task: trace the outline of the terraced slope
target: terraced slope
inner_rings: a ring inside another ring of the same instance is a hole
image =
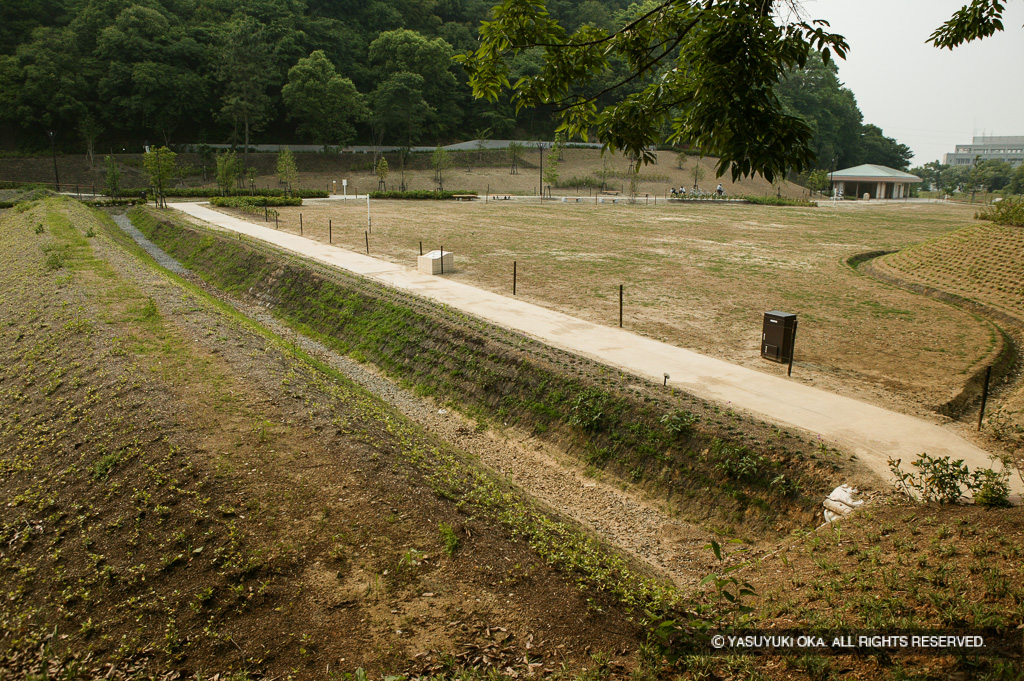
[[[993,307],[1024,322],[1024,228],[1000,225],[987,222],[979,222],[953,233],[923,242],[883,258],[880,265],[895,273],[905,280],[940,289]]]
[[[1024,228],[979,221],[974,224],[946,235],[926,241],[868,263],[869,271],[919,287],[934,295],[944,296],[987,317],[993,318],[1021,346],[1024,339]],[[1014,373],[1011,354],[999,369],[1009,383],[988,407],[985,432],[994,439],[993,445],[1004,449],[1019,461],[1024,460],[1024,382],[1019,380],[1019,363]],[[975,379],[980,379],[983,367],[976,369]]]

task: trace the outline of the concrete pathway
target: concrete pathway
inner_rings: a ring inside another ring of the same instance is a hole
[[[609,364],[660,383],[667,372],[670,376],[669,384],[706,399],[729,404],[732,408],[748,411],[765,420],[807,430],[855,455],[883,479],[892,479],[887,462],[890,457],[902,459],[905,471],[919,453],[963,459],[971,469],[994,466],[987,452],[960,437],[951,428],[715,359],[623,330],[592,323],[542,307],[401,266],[225,215],[204,205],[182,203],[173,207],[206,222],[256,238],[296,253],[448,305],[504,327],[524,333],[547,344]],[[1010,483],[1016,495],[1024,491],[1018,476],[1013,476]]]

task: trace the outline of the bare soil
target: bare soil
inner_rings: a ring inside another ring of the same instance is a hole
[[[521,671],[584,667],[598,650],[625,661],[638,644],[636,624],[600,594],[587,595],[493,521],[440,496],[398,456],[399,452],[448,446],[388,411],[358,388],[323,377],[258,329],[244,325],[201,296],[143,265],[111,224],[100,224],[83,209],[64,202],[55,212],[40,207],[4,218],[3,371],[4,425],[0,435],[0,485],[7,502],[2,510],[3,666],[17,679],[42,665],[80,665],[92,675],[167,670],[206,677],[216,671],[247,671],[251,676],[321,678],[357,669],[413,672],[472,664]],[[440,523],[450,526],[459,546],[446,553]],[[50,269],[43,248],[65,254],[59,267]],[[92,224],[96,237],[81,236]]]
[[[371,368],[338,357],[250,308],[248,319],[191,284],[159,273],[117,228],[69,202],[1,214],[0,397],[5,416],[0,426],[0,554],[0,677],[148,678],[152,676],[214,678],[344,678],[359,666],[376,678],[391,673],[506,679],[540,676],[597,681],[613,678],[908,678],[1020,677],[1019,654],[977,661],[944,656],[694,656],[667,667],[645,639],[638,618],[564,564],[557,570],[521,535],[466,501],[440,493],[434,470],[411,463],[410,452],[480,469],[448,442],[464,446],[538,496],[576,508],[584,526],[657,564],[689,563],[706,534],[671,521],[657,530],[668,509],[566,464],[564,456],[522,431],[496,435],[389,383]],[[886,505],[880,497],[846,522],[784,540],[781,553],[764,541],[740,555],[766,557],[735,573],[756,587],[754,625],[762,627],[991,627],[1003,633],[1024,625],[1019,509],[996,511],[955,507]],[[327,368],[341,368],[442,437],[424,431]],[[712,619],[722,604],[712,591],[688,606]],[[689,574],[737,564],[738,554],[720,566],[703,550]],[[513,487],[501,486],[510,504],[523,497]],[[459,542],[448,552],[442,522]],[[637,537],[622,536],[635,521]]]

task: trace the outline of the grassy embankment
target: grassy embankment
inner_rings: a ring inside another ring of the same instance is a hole
[[[27,675],[47,667],[52,677],[76,669],[88,677],[116,670],[137,679],[156,670],[219,671],[310,675],[327,667],[422,668],[400,630],[429,629],[441,618],[505,617],[541,631],[573,613],[582,634],[607,646],[629,645],[636,629],[623,618],[624,608],[668,608],[680,595],[642,574],[594,540],[546,514],[313,359],[282,352],[288,345],[182,281],[171,287],[121,251],[139,251],[113,225],[72,201],[52,200],[22,205],[4,217],[0,237],[4,260],[2,396],[5,416],[0,434],[0,488],[8,502],[0,513],[2,589],[0,652],[4,667]],[[446,615],[393,615],[414,606],[429,588]],[[456,649],[456,638],[475,640],[455,630],[434,641],[442,653]],[[562,659],[573,665],[586,655],[563,636]],[[507,559],[518,561],[512,571],[493,569]],[[284,403],[264,396],[275,387]],[[485,604],[463,597],[472,590]]]
[[[429,306],[408,296],[339,272],[314,271],[311,266],[254,244],[186,225],[146,209],[130,213],[140,229],[172,256],[219,288],[256,299],[304,333],[318,338],[334,349],[372,363],[415,388],[463,410],[486,424],[522,424],[538,435],[561,442],[586,465],[609,470],[631,485],[640,483],[668,499],[688,517],[736,532],[767,527],[774,529],[800,527],[813,517],[823,492],[838,478],[844,458],[824,446],[811,444],[783,430],[742,419],[732,411],[628,377],[612,369],[540,345],[524,337],[505,332],[454,311]]]
[[[1018,349],[1024,340],[1024,230],[1019,227],[980,221],[949,234],[922,242],[869,263],[869,270],[935,296],[946,298],[959,305],[996,320],[1015,339]],[[1020,367],[1013,365],[1016,354],[1009,354],[999,366],[993,368],[998,378],[1007,377],[1018,382],[1002,394],[995,405],[990,404],[985,431],[1016,454],[1019,461],[1024,461],[1024,388],[1019,379]],[[979,370],[973,397],[980,393],[984,372]]]
[[[573,625],[595,639],[621,615],[616,603],[655,604],[667,590],[635,574],[591,540],[549,519],[338,376],[325,377],[314,360],[280,353],[288,345],[188,286],[167,300],[159,287],[128,280],[105,262],[114,250],[134,248],[114,227],[68,201],[33,205],[5,217],[0,235],[5,261],[0,389],[7,417],[0,432],[0,483],[9,502],[2,513],[3,665],[16,674],[49,665],[51,679],[76,667],[85,677],[106,674],[111,663],[138,679],[156,670],[237,670],[236,680],[267,673],[325,676],[321,662],[342,658],[392,672],[420,669],[402,644],[383,638],[383,629],[419,629],[423,619],[397,615],[427,584],[464,602],[463,589],[523,597],[553,589],[542,565],[531,564],[524,544],[499,542],[506,531],[522,537],[575,583],[591,615]],[[873,509],[825,532],[817,532],[747,573],[762,598],[752,622],[765,626],[993,626],[1006,632],[1023,622],[1020,512],[898,506]],[[770,658],[691,657],[680,661],[694,679],[713,673],[749,678],[949,678],[951,673],[1004,680],[1020,676],[1019,660],[936,657],[908,659],[883,655],[830,658],[813,654]],[[376,580],[333,606],[334,586],[308,577],[322,566],[342,581],[368,568]],[[321,412],[320,429],[338,430],[326,452],[317,438],[296,439],[301,415]],[[267,381],[231,376],[232,361],[260,360],[280,371]],[[473,535],[438,532],[437,518],[474,528]],[[556,591],[554,600],[521,603],[525,610],[574,604]],[[523,572],[490,569],[501,556],[523,561]],[[443,576],[479,569],[476,583],[446,583]],[[614,671],[602,657],[585,678],[608,679]],[[707,618],[717,607],[713,598],[688,607]],[[358,504],[360,478],[377,496]],[[324,477],[301,481],[320,467],[338,463]],[[636,678],[653,678],[655,665],[636,667]],[[205,326],[184,330],[179,321],[204,318]],[[471,675],[483,675],[483,662],[471,663]],[[574,676],[579,656],[560,675]],[[490,518],[506,529],[495,535]],[[376,502],[392,507],[384,518]]]

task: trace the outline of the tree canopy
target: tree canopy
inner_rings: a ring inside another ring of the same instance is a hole
[[[351,80],[340,75],[322,50],[316,50],[309,57],[300,59],[288,72],[288,82],[282,89],[282,98],[291,118],[299,121],[298,131],[307,135],[315,142],[321,144],[348,144],[356,135],[354,124],[365,119],[367,114],[364,96],[360,94]]]
[[[613,148],[640,152],[649,144],[671,140],[723,156],[723,167],[743,172],[792,169],[851,146],[844,141],[858,112],[841,88],[788,100],[781,84],[788,77],[831,81],[836,74],[822,69],[847,47],[824,23],[787,16],[790,0],[504,0],[492,9],[493,0],[266,0],[4,0],[0,10],[0,147],[39,150],[49,147],[49,129],[63,150],[138,148],[143,142],[167,144],[252,141],[339,143],[374,140],[403,144],[444,142],[471,136],[551,139],[560,124],[570,140],[590,133]],[[933,37],[936,44],[949,48],[1000,29],[1002,5],[994,0],[976,0]],[[471,51],[467,72],[451,62],[453,54]],[[831,102],[842,107],[831,119],[821,112]]]
[[[0,136],[0,146],[27,150],[49,148],[48,128],[57,131],[58,148],[78,151],[80,121],[88,116],[103,129],[94,140],[97,149],[160,143],[245,142],[245,138],[341,145],[358,139],[367,143],[375,133],[369,116],[373,93],[387,83],[408,82],[402,74],[421,76],[420,96],[410,100],[407,118],[418,122],[410,135],[413,142],[447,141],[468,131],[495,129],[497,120],[503,133],[546,137],[553,134],[553,123],[542,116],[518,119],[505,102],[494,108],[474,102],[463,71],[450,60],[455,51],[473,47],[478,24],[489,12],[488,0],[331,0],[248,0],[244,3],[209,0],[6,0],[0,4]],[[617,6],[620,0],[592,0],[602,5]],[[380,96],[375,99],[402,106],[402,102]],[[424,100],[430,110],[420,122]]]
[[[547,104],[555,106],[562,130],[573,136],[595,136],[610,149],[622,150],[642,161],[651,160],[650,147],[662,141],[668,128],[670,140],[699,147],[704,153],[719,157],[718,174],[731,171],[733,178],[757,172],[771,180],[788,172],[809,168],[815,160],[815,129],[851,127],[849,101],[843,107],[849,120],[810,120],[787,108],[779,96],[779,85],[788,75],[803,69],[810,76],[816,62],[827,66],[833,57],[845,58],[848,46],[843,36],[831,32],[828,22],[804,18],[800,5],[789,0],[646,0],[617,15],[614,29],[587,23],[570,30],[549,13],[546,0],[504,0],[493,9],[493,18],[483,23],[479,48],[461,57],[476,95],[494,101],[508,92],[519,108]],[[951,47],[1001,30],[1002,4],[996,0],[975,0],[931,36],[936,46]],[[902,151],[889,144],[879,130],[863,129],[861,148],[873,153],[884,150],[899,168]],[[538,73],[512,78],[512,65],[518,55],[540,49],[544,59]],[[838,155],[839,148],[819,147],[818,153]],[[608,104],[604,98],[618,90],[619,94]]]

